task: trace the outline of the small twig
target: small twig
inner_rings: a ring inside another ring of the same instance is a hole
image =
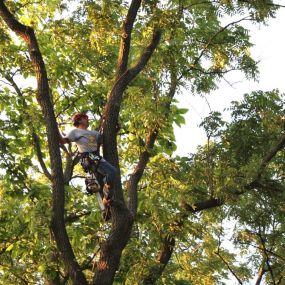
[[[220,253],[219,254],[219,249],[218,247],[218,251],[215,252],[215,253],[225,264],[231,273],[232,273],[239,283],[240,284],[242,285],[243,284],[241,280],[233,270],[227,261],[222,257]]]

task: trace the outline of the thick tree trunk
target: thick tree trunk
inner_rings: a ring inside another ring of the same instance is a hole
[[[112,284],[114,279],[115,273],[118,268],[120,260],[121,255],[124,248],[129,240],[133,221],[132,217],[126,208],[123,209],[117,208],[112,210],[112,228],[109,236],[107,240],[102,247],[100,253],[100,259],[97,265],[96,272],[92,284],[97,285],[103,285]]]
[[[64,181],[60,151],[59,146],[59,134],[57,125],[51,100],[50,91],[46,69],[35,34],[33,29],[18,22],[6,7],[3,0],[0,0],[0,15],[5,22],[9,27],[13,31],[27,43],[32,63],[34,68],[37,81],[37,91],[36,98],[42,110],[44,118],[47,134],[49,152],[51,164],[51,179],[53,195],[52,214],[51,228],[58,247],[63,259],[64,264],[68,273],[73,281],[74,285],[84,285],[88,283],[82,273],[74,255],[66,230],[64,222]]]
[[[104,112],[104,119],[103,123],[104,131],[103,143],[104,149],[104,157],[112,164],[119,169],[119,162],[116,139],[118,120],[121,104],[123,97],[123,93],[132,80],[137,76],[147,63],[152,55],[160,40],[161,35],[161,31],[156,31],[150,44],[142,54],[137,63],[133,67],[128,69],[128,58],[130,49],[131,37],[134,22],[139,8],[141,4],[141,0],[132,0],[129,10],[123,25],[122,37],[121,41],[115,82],[111,90]],[[112,284],[116,271],[118,267],[122,251],[126,245],[130,237],[133,221],[133,217],[125,204],[120,175],[118,174],[116,178],[114,187],[115,197],[115,203],[111,206],[112,222],[112,226],[110,234],[107,240],[103,246],[100,253],[100,259],[97,266],[95,275],[93,280],[93,284],[99,285],[107,285]]]

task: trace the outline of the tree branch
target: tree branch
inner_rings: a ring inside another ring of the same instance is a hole
[[[119,177],[120,173],[117,174],[114,185],[114,194],[116,202],[111,208],[112,218],[112,226],[109,237],[104,245],[102,245],[100,253],[100,258],[93,281],[94,284],[111,284],[114,279],[114,275],[118,265],[122,251],[130,237],[131,229],[133,221],[133,217],[127,208],[124,202],[124,197],[122,189],[121,180]],[[125,71],[126,65],[126,61],[118,66],[118,71],[115,82],[112,88],[107,102],[105,106],[102,124],[104,131],[103,135],[104,157],[119,170],[119,163],[116,136],[117,138],[117,128],[123,93],[129,84],[139,73],[147,63],[153,53],[159,42],[160,36],[160,32],[154,34],[151,44],[148,46],[135,67]],[[124,54],[120,55],[119,58],[125,58],[129,51],[124,51]],[[140,4],[140,1],[132,1],[132,4],[136,5]],[[128,40],[126,40],[127,48],[129,48]],[[117,249],[114,251],[114,246]],[[124,72],[122,75],[119,73]],[[122,52],[123,48],[120,49]],[[131,23],[134,19],[130,21]]]
[[[150,150],[153,149],[154,143],[157,137],[158,133],[157,131],[150,131],[147,136],[146,144],[145,145],[145,149],[140,155],[139,160],[136,166],[127,183],[127,186],[129,198],[129,202],[128,207],[134,217],[135,217],[137,210],[137,190],[138,184],[144,172],[146,166],[149,161],[150,155],[151,157]]]
[[[59,146],[59,133],[52,102],[46,68],[42,56],[35,34],[33,29],[18,22],[5,5],[3,0],[0,0],[0,15],[9,28],[25,41],[27,43],[32,64],[33,65],[37,81],[37,91],[36,98],[42,110],[46,127],[49,152],[51,164],[51,178],[53,194],[52,215],[51,227],[58,247],[61,253],[65,267],[70,275],[74,285],[88,285],[85,277],[81,271],[72,249],[66,230],[64,222],[64,180],[62,168],[62,164]]]
[[[135,66],[129,69],[129,76],[127,81],[129,82],[135,78],[146,65],[152,55],[159,43],[161,38],[162,32],[160,29],[156,29],[153,34],[152,40],[150,44],[148,45],[143,53]]]
[[[263,264],[262,264],[259,269],[258,274],[258,275],[255,285],[260,285],[263,277],[266,272],[266,271]]]
[[[68,185],[70,180],[72,179],[73,172],[75,165],[79,162],[80,158],[81,157],[77,154],[74,158],[71,153],[67,152],[66,153],[65,155],[66,159],[66,163],[64,173],[64,181],[65,185]]]
[[[29,127],[31,128],[32,132],[33,143],[35,148],[37,157],[43,172],[48,179],[51,180],[51,175],[48,169],[47,168],[45,163],[43,159],[43,155],[41,150],[40,141],[38,135],[36,134],[32,119],[28,112],[28,106],[26,102],[23,94],[13,78],[7,75],[5,78],[10,84],[14,89],[17,95],[22,99],[23,107],[23,112],[27,115],[29,122]]]
[[[249,16],[245,16],[247,17],[243,17],[243,18],[236,21],[229,23],[216,32],[215,34],[211,36],[207,43],[205,44],[203,49],[202,50],[200,54],[195,60],[192,65],[193,66],[185,70],[180,76],[178,80],[180,81],[185,75],[186,74],[193,69],[194,66],[195,69],[195,67],[198,63],[208,48],[212,42],[218,35],[224,31],[229,27],[238,23],[246,20],[250,20]]]
[[[244,283],[241,280],[233,270],[227,261],[223,258],[219,252],[219,250],[216,252],[215,253],[223,262],[229,270],[237,280],[239,283],[240,284],[242,285]]]
[[[137,210],[137,194],[138,184],[140,180],[149,161],[151,154],[151,150],[153,149],[155,141],[158,135],[159,126],[156,127],[158,128],[149,130],[146,138],[145,149],[140,155],[138,162],[132,174],[131,174],[127,184],[129,199],[128,207],[134,217],[136,216]],[[175,72],[171,70],[171,78],[170,87],[168,91],[167,97],[168,99],[166,103],[164,103],[165,110],[163,115],[167,120],[169,113],[170,107],[176,91],[178,82],[177,81],[177,76]]]
[[[151,43],[146,48],[135,66],[127,70],[118,78],[114,84],[112,89],[107,103],[105,107],[104,115],[104,119],[102,123],[104,130],[104,145],[108,145],[108,147],[104,147],[104,155],[112,164],[119,168],[117,149],[116,138],[116,128],[118,124],[118,119],[122,98],[123,93],[132,80],[137,76],[146,65],[152,55],[158,44],[161,36],[160,30],[154,31],[154,34]]]
[[[275,185],[273,181],[268,181],[267,185],[259,181],[261,177],[262,173],[262,172],[265,168],[279,151],[283,149],[285,145],[285,134],[283,134],[279,141],[277,143],[262,160],[261,164],[257,173],[257,179],[256,179],[244,186],[245,190],[245,191],[239,192],[235,194],[238,195],[242,195],[246,190],[251,190],[255,188],[269,188],[270,190],[279,191],[284,191],[283,187],[279,187],[279,185]],[[220,206],[224,204],[224,200],[217,198],[212,198],[207,200],[199,202],[198,202],[192,205],[188,204],[184,201],[182,201],[182,206],[184,209],[193,213],[199,212],[206,209],[210,209],[211,208]]]
[[[83,212],[79,212],[71,214],[65,218],[65,223],[72,223],[78,220],[82,217],[87,216],[91,214],[91,211],[85,211]]]
[[[156,283],[156,282],[161,276],[173,253],[175,245],[175,238],[168,235],[163,239],[163,244],[159,255],[157,259],[157,264],[153,265],[149,270],[149,274],[143,278],[141,284],[146,285],[151,285]]]
[[[257,176],[260,180],[262,173],[266,167],[274,157],[277,153],[285,147],[285,132],[277,143],[269,152],[263,159],[258,171],[258,175]]]
[[[141,0],[132,0],[125,20],[123,23],[123,28],[120,45],[118,60],[116,81],[127,69],[128,63],[128,58],[130,49],[131,37],[133,26],[139,9],[141,4]]]
[[[187,202],[182,202],[182,208],[190,212],[195,213],[208,209],[214,208],[220,206],[224,204],[224,202],[222,199],[216,198],[211,198],[211,199],[195,203],[196,204],[191,205],[186,203]]]
[[[262,246],[264,257],[265,255],[265,262],[267,266],[268,270],[270,273],[272,280],[272,281],[274,285],[276,284],[274,276],[273,270],[270,264],[270,259],[266,249],[266,246],[265,241],[262,235],[261,229],[259,227],[259,232],[257,234],[260,240]]]
[[[41,150],[40,141],[38,136],[35,131],[33,127],[32,128],[32,136],[34,145],[36,152],[37,157],[43,171],[46,177],[50,180],[52,179],[51,175],[48,169],[47,168],[45,163],[43,159],[43,155]]]
[[[280,4],[270,3],[264,3],[265,5],[274,7],[279,8],[285,8],[285,6]],[[252,4],[251,1],[247,0],[239,0],[239,2],[247,3],[248,4]]]

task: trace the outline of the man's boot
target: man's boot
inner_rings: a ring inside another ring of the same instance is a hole
[[[105,183],[103,189],[103,202],[105,205],[109,205],[112,200],[113,196],[113,193],[111,189],[111,186]]]
[[[95,175],[96,174],[90,174],[86,176],[85,185],[86,183],[86,189],[89,194],[98,193],[96,192],[100,191],[100,185]]]

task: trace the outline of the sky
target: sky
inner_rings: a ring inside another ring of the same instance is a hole
[[[274,89],[278,89],[282,92],[285,92],[285,39],[284,35],[285,19],[285,8],[281,8],[276,14],[276,18],[270,20],[266,26],[262,25],[258,26],[251,26],[250,33],[251,37],[251,41],[254,45],[251,50],[253,58],[260,61],[258,66],[260,71],[258,82],[250,81],[246,80],[244,75],[238,72],[233,72],[227,75],[227,82],[234,83],[232,88],[226,81],[221,81],[218,86],[219,88],[206,96],[207,99],[196,96],[190,96],[186,90],[179,100],[181,100],[179,106],[190,110],[185,116],[186,124],[180,128],[175,127],[175,133],[177,141],[177,150],[174,154],[187,156],[190,153],[195,152],[197,146],[206,142],[206,136],[203,130],[198,127],[204,117],[210,113],[209,105],[212,111],[219,111],[227,116],[223,110],[230,106],[231,101],[237,101],[241,100],[244,94],[256,90],[268,91]],[[279,4],[285,4],[285,0],[280,0]]]

